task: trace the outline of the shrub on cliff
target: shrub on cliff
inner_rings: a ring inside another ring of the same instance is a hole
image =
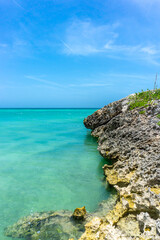
[[[148,105],[152,103],[153,100],[157,100],[160,99],[160,89],[154,89],[156,90],[151,90],[143,91],[142,89],[142,92],[137,93],[134,95],[130,97],[130,101],[131,100],[129,104],[130,104],[130,110],[134,109],[135,108],[143,107],[147,107]]]

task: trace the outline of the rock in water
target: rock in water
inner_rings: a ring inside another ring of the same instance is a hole
[[[21,219],[16,223],[12,226],[8,227],[5,232],[6,235],[13,238],[23,238],[27,240],[67,240],[71,237],[72,238],[78,239],[84,231],[84,224],[86,223],[76,223],[76,222],[72,220],[71,215],[72,217],[72,212],[68,211],[59,211],[55,212],[52,212],[36,213],[27,217],[25,217]]]
[[[111,209],[112,209],[116,201],[117,197],[114,190],[110,196],[107,200],[101,202],[95,212],[91,213],[87,213],[85,207],[75,209],[74,213],[75,217],[74,219],[72,211],[63,210],[54,212],[54,211],[38,213],[35,213],[21,219],[16,223],[6,228],[5,233],[6,236],[14,238],[22,238],[28,240],[65,240],[72,239],[77,240],[82,234],[85,230],[85,224],[89,221],[95,216],[99,216],[105,218],[106,213]]]
[[[109,159],[114,164],[103,166],[104,173],[108,182],[115,187],[119,194],[119,200],[113,209],[106,216],[106,220],[102,222],[99,219],[99,226],[95,219],[86,225],[86,232],[82,235],[81,240],[99,239],[112,240],[147,239],[160,240],[160,229],[159,231],[160,221],[160,89],[153,91],[143,92],[139,95],[130,96],[110,104],[106,106],[84,119],[84,125],[88,128],[92,129],[92,135],[98,138],[98,150],[102,156]],[[140,97],[151,95],[152,97],[155,91],[156,95],[149,102],[141,101]],[[139,105],[139,99],[144,106],[134,107]],[[130,107],[132,103],[132,109]]]
[[[76,208],[74,211],[73,215],[72,215],[74,219],[79,220],[83,220],[85,218],[86,214],[86,210],[85,206],[81,208]]]

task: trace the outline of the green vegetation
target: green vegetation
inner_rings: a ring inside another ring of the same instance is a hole
[[[139,111],[139,114],[145,114],[145,110],[141,110],[143,111]]]
[[[158,118],[160,119],[160,114],[158,114],[157,117]],[[160,126],[160,120],[157,124]]]
[[[134,95],[130,97],[131,101],[129,104],[130,104],[130,110],[134,109],[135,108],[146,107],[151,104],[152,104],[153,99],[154,100],[156,100],[160,99],[160,89],[157,89],[153,90],[149,90],[145,91],[141,90],[143,91],[139,93],[137,93]]]

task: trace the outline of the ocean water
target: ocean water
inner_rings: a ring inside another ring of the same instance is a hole
[[[100,155],[97,150],[97,144],[96,140],[90,136],[90,131],[85,128],[83,124],[83,119],[94,112],[96,109],[5,109],[1,109],[0,112],[0,240],[13,239],[4,236],[3,232],[4,228],[12,224],[22,217],[38,211],[44,211],[66,209],[73,210],[77,207],[85,206],[88,211],[94,211],[100,201],[107,199],[111,193],[106,191],[104,184],[102,167],[106,161]]]

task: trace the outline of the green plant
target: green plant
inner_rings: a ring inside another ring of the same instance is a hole
[[[145,110],[141,110],[143,111],[139,111],[139,114],[145,114]]]
[[[160,126],[160,120],[157,124]]]
[[[144,91],[142,90],[141,92],[137,93],[134,94],[136,95],[131,96],[130,99],[131,100],[129,104],[130,104],[130,110],[135,109],[133,108],[146,107],[151,104],[152,104],[152,101],[158,99],[156,100],[160,99],[160,89],[156,89],[154,90],[150,90]]]
[[[157,117],[158,118],[160,119],[160,114],[158,114]]]

